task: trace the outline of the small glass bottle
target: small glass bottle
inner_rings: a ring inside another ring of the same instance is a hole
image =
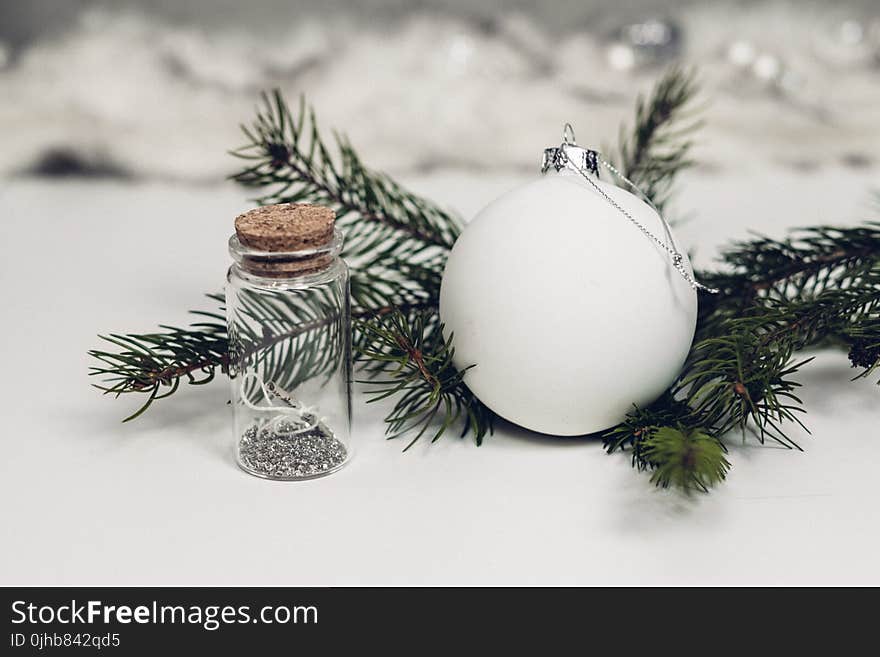
[[[261,207],[238,216],[228,246],[234,262],[227,273],[226,302],[229,343],[229,371],[232,387],[236,459],[241,468],[252,475],[275,480],[304,480],[326,475],[339,469],[351,459],[350,423],[351,415],[351,337],[349,271],[340,256],[343,238],[331,209],[310,204],[281,204]]]

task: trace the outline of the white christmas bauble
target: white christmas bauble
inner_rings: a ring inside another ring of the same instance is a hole
[[[440,296],[440,312],[447,336],[454,333],[455,365],[460,368],[475,366],[465,374],[465,382],[481,401],[501,416],[528,429],[554,435],[579,435],[603,430],[619,423],[634,406],[651,403],[673,382],[681,369],[693,339],[697,312],[697,293],[672,265],[672,258],[575,171],[563,169],[512,191],[489,204],[466,227],[452,249],[444,272]],[[648,204],[625,190],[593,178],[598,186],[652,233],[662,239],[666,234],[660,217]]]

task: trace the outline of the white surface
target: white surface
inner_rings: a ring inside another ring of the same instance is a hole
[[[504,418],[527,429],[560,436],[577,436],[604,430],[621,422],[634,405],[644,406],[658,397],[677,378],[692,343],[697,316],[697,293],[673,266],[670,255],[647,237],[577,172],[565,170],[548,174],[499,197],[478,213],[455,243],[446,266],[440,297],[440,313],[448,334],[455,335],[455,365],[468,369],[465,380],[480,400]],[[656,211],[629,192],[600,180],[594,183],[657,238],[665,240],[664,226]]]
[[[805,371],[803,392],[813,437],[798,435],[805,453],[732,442],[730,481],[712,494],[689,501],[654,489],[629,467],[628,455],[606,457],[596,441],[543,437],[503,424],[481,449],[451,436],[401,454],[402,443],[383,441],[379,409],[357,404],[354,430],[360,452],[348,468],[329,478],[288,485],[245,476],[234,464],[226,382],[185,390],[159,403],[136,423],[118,424],[137,401],[104,399],[88,386],[86,349],[96,345],[95,332],[149,330],[158,322],[186,322],[184,309],[210,305],[200,293],[219,289],[227,262],[225,243],[234,215],[247,206],[240,191],[228,186],[193,190],[175,186],[57,185],[18,182],[0,187],[2,311],[0,402],[3,457],[0,461],[0,584],[290,584],[863,583],[880,584],[878,560],[878,388],[867,382],[848,383],[852,373],[843,354],[823,354]],[[755,170],[736,179],[694,178],[680,205],[699,210],[699,217],[678,230],[684,246],[699,245],[698,263],[705,263],[719,242],[746,235],[743,223],[778,235],[782,225],[865,219],[870,178],[839,174],[769,177]],[[518,181],[455,177],[418,185],[433,197],[471,214]]]

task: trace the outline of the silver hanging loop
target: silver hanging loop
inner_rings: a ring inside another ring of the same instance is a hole
[[[553,167],[557,172],[564,168],[571,168],[577,172],[609,203],[650,239],[669,254],[673,266],[693,289],[711,294],[718,294],[721,290],[704,285],[697,281],[684,265],[684,258],[676,245],[668,223],[652,200],[632,181],[604,158],[598,151],[584,148],[576,145],[574,131],[570,123],[565,123],[563,130],[563,141],[560,146],[545,149],[542,167],[542,174]],[[598,178],[599,164],[603,165],[609,172],[625,183],[648,203],[657,213],[661,221],[666,239],[659,238],[621,206],[590,177],[590,172]]]

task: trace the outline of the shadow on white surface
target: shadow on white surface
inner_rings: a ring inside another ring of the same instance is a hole
[[[837,414],[849,412],[875,412],[880,419],[880,387],[876,384],[880,378],[880,371],[870,377],[856,380],[851,380],[862,370],[851,367],[845,351],[839,350],[826,350],[816,354],[816,359],[805,367],[800,378],[803,384],[802,397],[812,412],[820,414]]]
[[[557,436],[535,432],[516,425],[502,418],[498,417],[495,422],[495,435],[491,439],[497,438],[502,440],[519,441],[552,449],[563,449],[580,448],[586,445],[593,445],[601,448],[601,440],[596,434],[579,436]]]
[[[71,440],[95,435],[102,443],[101,448],[110,452],[129,449],[136,443],[148,442],[176,447],[182,442],[195,447],[207,457],[235,466],[232,450],[231,411],[228,405],[228,388],[224,378],[204,386],[187,386],[172,398],[157,401],[145,413],[134,420],[123,423],[122,419],[145,401],[146,396],[130,395],[114,400],[108,395],[106,399],[106,412],[86,412],[78,408],[65,409],[64,415],[67,422],[77,428]]]

